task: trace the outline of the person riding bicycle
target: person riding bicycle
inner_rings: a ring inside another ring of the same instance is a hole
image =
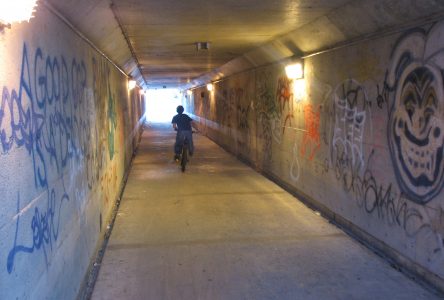
[[[177,160],[179,159],[184,141],[186,139],[188,140],[189,154],[191,156],[193,155],[194,149],[193,141],[192,136],[192,119],[188,115],[183,113],[184,109],[182,105],[178,105],[176,109],[178,114],[173,117],[172,121],[173,127],[177,132],[176,137],[176,141],[174,146],[174,150],[175,154],[174,159]]]

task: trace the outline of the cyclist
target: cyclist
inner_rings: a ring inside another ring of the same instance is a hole
[[[189,150],[189,155],[192,156],[194,151],[194,148],[192,136],[192,119],[188,115],[183,113],[184,109],[182,105],[178,105],[176,109],[178,114],[173,117],[172,121],[173,127],[177,132],[176,137],[176,141],[174,146],[174,150],[175,154],[174,159],[178,162],[180,155],[185,138],[188,140]]]

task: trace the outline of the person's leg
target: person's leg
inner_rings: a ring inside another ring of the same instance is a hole
[[[182,132],[177,132],[176,137],[176,141],[174,147],[175,157],[173,158],[178,159],[181,153],[183,142],[183,134],[180,133]]]
[[[189,148],[189,152],[190,156],[192,156],[194,152],[194,146],[193,142],[192,131],[186,131],[186,137],[188,141]]]

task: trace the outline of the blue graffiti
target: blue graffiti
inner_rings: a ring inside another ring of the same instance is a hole
[[[59,174],[80,147],[76,142],[76,129],[79,125],[78,112],[79,105],[82,101],[83,91],[86,86],[86,69],[83,62],[79,63],[73,60],[71,66],[71,74],[69,74],[67,64],[62,56],[60,64],[57,58],[52,59],[48,56],[44,62],[41,48],[37,49],[35,54],[34,73],[31,73],[26,44],[23,51],[19,90],[8,91],[7,87],[3,87],[0,111],[0,140],[2,153],[7,154],[14,148],[20,148],[25,147],[32,158],[34,171],[35,187],[47,187],[48,183],[47,157],[51,164],[55,165]],[[73,97],[73,105],[68,102],[70,91]]]
[[[62,207],[70,198],[65,188],[66,169],[70,162],[75,162],[86,168],[94,168],[93,162],[97,156],[98,146],[91,142],[91,132],[98,132],[94,125],[94,120],[89,115],[88,99],[86,98],[87,76],[86,66],[83,61],[72,59],[70,65],[63,56],[57,57],[45,56],[40,48],[36,49],[33,63],[29,58],[26,43],[23,47],[19,88],[10,90],[4,86],[2,90],[0,112],[0,155],[9,155],[13,150],[24,149],[31,159],[34,178],[34,187],[38,193],[45,193],[47,197],[46,208],[42,210],[38,207],[34,207],[34,213],[29,225],[32,241],[31,245],[23,245],[17,238],[24,235],[18,233],[23,228],[20,210],[20,196],[18,196],[15,234],[13,246],[7,257],[7,270],[10,274],[13,270],[15,257],[20,253],[30,254],[37,250],[42,250],[48,265],[48,251],[52,250],[54,242],[58,240],[60,224],[60,214]],[[57,193],[51,185],[57,181],[61,182],[61,191]],[[92,187],[94,178],[88,178],[88,186]]]
[[[14,244],[7,257],[7,269],[8,273],[11,273],[13,269],[15,256],[20,253],[32,253],[36,250],[42,249],[45,257],[46,264],[48,264],[47,245],[52,251],[53,241],[57,241],[59,235],[60,221],[60,213],[62,206],[65,201],[70,201],[68,196],[65,192],[57,202],[56,199],[56,194],[53,188],[48,195],[48,200],[46,211],[42,212],[36,207],[30,224],[32,235],[32,245],[28,246],[18,244],[18,235],[20,224],[20,195],[18,195],[17,204],[17,214],[16,227],[14,239]]]

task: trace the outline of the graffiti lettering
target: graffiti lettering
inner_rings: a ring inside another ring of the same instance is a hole
[[[53,241],[57,241],[59,235],[60,221],[60,211],[64,202],[70,200],[66,193],[61,196],[59,200],[56,200],[56,194],[54,189],[49,192],[46,211],[42,213],[36,206],[30,225],[30,230],[32,233],[32,245],[28,246],[18,244],[18,234],[20,226],[20,196],[18,196],[17,203],[16,230],[14,240],[14,244],[7,257],[7,269],[8,273],[11,273],[13,269],[15,256],[21,253],[32,253],[36,250],[42,249],[44,254],[46,263],[48,263],[47,251],[46,247],[49,246],[51,251],[53,246]]]
[[[331,152],[331,158],[333,162],[340,158],[345,158],[345,161],[350,164],[350,168],[354,171],[364,167],[363,139],[367,116],[366,108],[370,105],[367,96],[363,87],[353,80],[349,80],[336,88],[334,95],[334,125]]]
[[[56,166],[59,173],[65,167],[68,159],[72,157],[76,147],[73,139],[75,136],[74,127],[77,121],[72,107],[65,105],[65,98],[69,90],[69,86],[61,81],[67,73],[66,63],[62,56],[61,68],[55,59],[47,58],[44,67],[44,72],[38,67],[44,65],[37,62],[42,61],[42,51],[38,48],[35,56],[36,60],[35,64],[36,68],[31,75],[26,46],[24,45],[21,72],[19,93],[14,90],[9,92],[7,88],[3,87],[0,111],[0,138],[3,155],[9,152],[14,148],[25,148],[33,159],[35,183],[36,187],[46,187],[48,182],[47,173],[47,156]],[[72,91],[80,89],[77,85],[86,86],[86,71],[83,63],[78,64],[73,60],[72,67],[72,74],[75,74],[79,81],[73,81],[70,87]],[[36,81],[37,87],[31,84]],[[39,78],[32,82],[32,78]]]
[[[250,106],[243,107],[241,103],[240,102],[237,106],[237,127],[239,134],[237,138],[238,148],[243,152],[247,154],[250,150],[250,141],[251,137],[250,133],[249,118]]]
[[[417,235],[421,230],[432,230],[431,225],[424,222],[424,218],[418,209],[409,206],[404,194],[395,193],[392,183],[387,186],[380,185],[368,167],[370,164],[375,152],[372,150],[362,176],[355,170],[350,171],[346,171],[350,166],[345,155],[341,158],[338,158],[334,166],[336,176],[342,183],[345,190],[353,194],[359,206],[364,208],[367,213],[372,214],[376,214],[379,219],[386,221],[388,225],[394,225],[402,227],[406,231],[407,235],[412,237]]]
[[[32,244],[25,246],[19,241],[19,237],[27,236],[19,231],[27,232],[27,228],[21,224],[23,219],[20,209],[20,196],[17,201],[16,231],[13,246],[8,255],[7,262],[7,269],[10,274],[13,270],[15,257],[20,253],[32,253],[37,250],[42,250],[48,263],[47,251],[52,249],[54,242],[58,239],[60,223],[60,213],[64,203],[70,199],[62,183],[63,190],[56,193],[55,188],[49,185],[58,180],[64,181],[65,171],[69,163],[76,160],[77,164],[90,153],[89,139],[92,120],[88,118],[88,103],[85,91],[86,87],[87,75],[85,64],[81,61],[72,60],[70,66],[63,56],[57,57],[45,56],[43,51],[39,48],[35,50],[34,61],[30,61],[26,44],[23,48],[19,89],[10,90],[4,86],[2,90],[0,113],[0,130],[1,156],[10,155],[12,151],[24,150],[29,155],[33,168],[34,186],[37,193],[47,195],[47,207],[42,211],[37,205],[28,227],[32,240]]]
[[[270,85],[271,79],[271,74],[265,71],[261,71],[258,73],[256,86],[258,98],[255,104],[255,109],[260,126],[258,129],[258,135],[262,143],[263,160],[263,164],[271,162],[272,154],[272,146],[273,134],[272,121],[279,118],[279,108],[274,98],[273,89]]]
[[[284,134],[287,126],[291,126],[291,122],[294,117],[292,109],[293,98],[293,94],[291,90],[291,81],[285,76],[283,76],[278,79],[276,94],[276,100],[278,104],[280,111],[280,116],[284,118],[282,126],[282,134]],[[287,113],[285,114],[285,110],[287,106]]]

